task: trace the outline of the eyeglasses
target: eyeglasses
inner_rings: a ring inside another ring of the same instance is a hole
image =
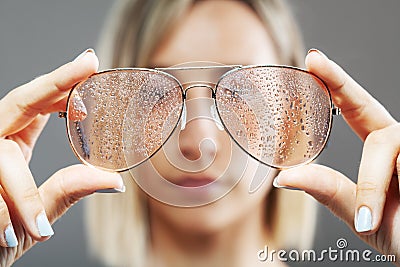
[[[250,156],[263,164],[274,168],[283,169],[311,162],[321,153],[328,139],[331,129],[333,115],[339,114],[339,109],[333,106],[328,88],[317,76],[299,68],[273,65],[255,66],[230,66],[220,65],[208,66],[199,64],[157,69],[133,68],[113,69],[94,74],[74,87],[68,98],[66,112],[61,112],[60,117],[66,117],[67,133],[71,146],[76,155],[83,163],[109,171],[124,171],[137,166],[150,158],[164,145],[175,130],[184,130],[186,122],[188,92],[200,87],[209,89],[213,104],[210,113],[220,130],[225,130],[236,144]]]

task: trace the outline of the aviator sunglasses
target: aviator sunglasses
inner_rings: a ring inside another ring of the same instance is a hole
[[[227,132],[232,140],[246,153],[261,163],[277,169],[285,169],[311,162],[320,154],[327,142],[332,126],[332,115],[338,115],[341,111],[333,105],[329,90],[323,81],[313,74],[305,70],[289,66],[269,65],[242,66],[236,65],[230,66],[197,63],[167,68],[124,68],[108,70],[97,73],[74,86],[68,97],[66,112],[61,112],[58,116],[66,118],[67,134],[72,148],[77,157],[84,163],[108,171],[126,171],[139,165],[152,157],[167,141],[174,131],[184,131],[186,122],[187,93],[200,87],[208,89],[214,104],[210,106],[210,113],[219,130]]]

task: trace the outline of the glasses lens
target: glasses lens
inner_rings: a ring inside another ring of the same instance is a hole
[[[67,126],[69,138],[74,151],[83,162],[106,170],[119,171],[134,167],[147,159],[158,150],[175,127],[178,121],[182,108],[182,89],[176,80],[167,74],[150,70],[136,69],[129,70],[118,70],[96,74],[76,86],[70,94],[67,107]]]
[[[303,70],[287,67],[255,67],[243,68],[232,71],[223,76],[217,86],[216,93],[217,107],[223,124],[233,139],[250,155],[264,164],[278,168],[286,168],[309,162],[316,158],[324,147],[330,132],[331,120],[331,101],[329,92],[323,82],[314,75]]]

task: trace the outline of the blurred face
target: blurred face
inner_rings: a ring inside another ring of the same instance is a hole
[[[228,194],[218,200],[200,207],[188,208],[174,207],[149,198],[150,213],[152,218],[177,228],[193,231],[208,232],[216,231],[247,216],[249,212],[255,211],[257,207],[262,207],[266,196],[271,188],[271,182],[276,173],[274,169],[270,171],[267,180],[256,193],[249,194],[249,187],[259,164],[246,155],[245,158],[236,157],[231,139],[225,131],[221,131],[215,121],[209,118],[209,111],[212,104],[211,93],[209,88],[198,86],[187,91],[186,102],[188,119],[185,128],[180,131],[174,143],[169,140],[169,146],[164,147],[164,153],[159,153],[151,159],[153,166],[167,179],[173,183],[186,187],[195,187],[210,183],[214,184],[206,190],[223,190],[231,188],[236,185]],[[182,18],[180,23],[162,41],[159,45],[151,60],[152,65],[159,66],[169,66],[186,62],[201,61],[218,62],[224,64],[239,64],[243,65],[264,64],[278,64],[277,57],[271,38],[260,20],[251,8],[239,1],[198,1]],[[193,165],[199,164],[197,172],[187,171],[168,160],[169,154],[178,153]]]

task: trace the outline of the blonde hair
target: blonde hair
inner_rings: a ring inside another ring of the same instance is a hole
[[[144,194],[138,187],[128,173],[123,173],[124,180],[128,190],[122,194],[98,194],[91,196],[87,202],[86,219],[89,244],[95,256],[111,266],[146,266],[146,257],[149,246],[149,227],[146,202]],[[106,24],[97,49],[100,58],[101,68],[130,67],[146,67],[157,44],[177,22],[179,15],[183,13],[197,0],[120,0],[114,7]],[[279,248],[308,248],[312,244],[314,233],[317,207],[314,200],[303,192],[273,189],[267,196],[268,213],[267,223],[270,227],[275,242]],[[246,0],[245,2],[253,9],[265,25],[272,39],[281,64],[296,66],[303,66],[304,50],[297,26],[284,0]]]

